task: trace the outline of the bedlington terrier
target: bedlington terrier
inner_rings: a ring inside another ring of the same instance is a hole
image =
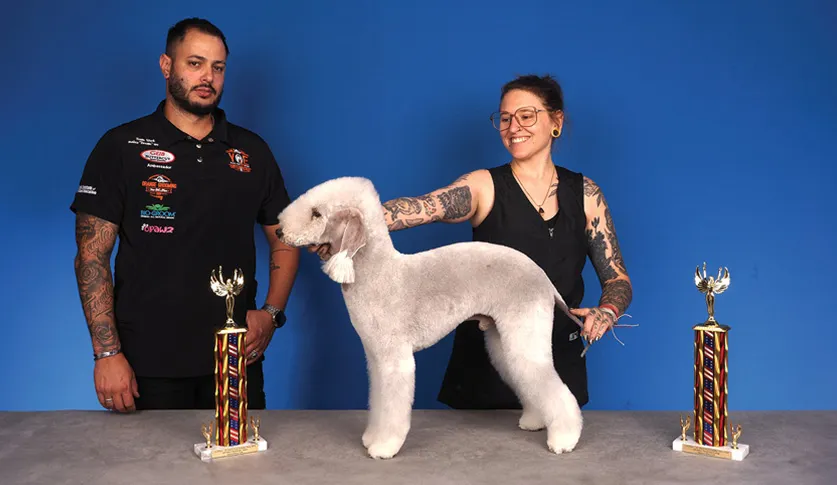
[[[282,243],[297,247],[329,243],[331,255],[323,265],[324,273],[340,284],[351,322],[362,343],[366,356],[370,390],[368,422],[361,440],[371,458],[391,458],[399,452],[410,429],[415,385],[414,353],[437,343],[465,320],[477,319],[484,332],[491,362],[520,399],[523,408],[518,427],[527,430],[547,429],[547,446],[552,453],[572,452],[581,436],[582,416],[577,400],[553,368],[551,334],[555,304],[581,326],[545,273],[526,255],[508,247],[480,242],[461,242],[413,254],[403,254],[394,249],[378,193],[368,178],[344,177],[327,181],[303,193],[280,213],[277,234]]]

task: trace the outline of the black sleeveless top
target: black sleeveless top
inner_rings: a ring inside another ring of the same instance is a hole
[[[515,179],[509,164],[489,169],[493,182],[495,195],[493,207],[483,222],[473,229],[473,239],[512,247],[526,254],[545,271],[570,308],[578,308],[584,296],[582,273],[587,257],[586,216],[584,211],[582,174],[556,166],[559,181],[557,193],[559,212],[552,220],[545,221],[529,201]],[[461,409],[520,409],[520,404],[515,394],[501,379],[489,360],[483,334],[474,320],[460,324],[455,333],[453,348],[438,399],[451,407]],[[578,327],[556,305],[552,339],[554,367],[582,406],[588,402],[586,362],[580,355],[583,349]]]

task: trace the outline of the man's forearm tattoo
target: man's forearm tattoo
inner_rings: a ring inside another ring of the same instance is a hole
[[[74,266],[81,302],[96,352],[115,350],[119,345],[114,316],[114,305],[112,275],[110,265],[110,257],[117,234],[117,225],[81,213],[76,220],[76,236],[78,252],[74,262]]]

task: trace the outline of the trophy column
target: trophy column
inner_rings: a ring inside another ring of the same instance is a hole
[[[258,428],[261,420],[250,418],[250,424],[254,430],[254,437],[248,438],[248,412],[246,358],[245,352],[247,328],[238,326],[233,319],[234,297],[240,294],[244,283],[240,270],[236,269],[232,279],[222,280],[222,268],[219,267],[217,276],[213,270],[210,281],[210,287],[216,295],[225,297],[226,309],[226,321],[223,328],[215,332],[214,354],[215,364],[215,419],[207,425],[201,425],[205,443],[194,444],[194,451],[203,461],[263,451],[267,450],[267,441],[259,435]],[[213,422],[215,443],[211,441]]]
[[[730,279],[728,270],[719,271],[717,278],[707,277],[704,264],[703,276],[697,268],[695,274],[695,284],[700,292],[705,294],[709,317],[704,323],[694,326],[694,416],[693,439],[685,435],[690,425],[690,417],[680,419],[681,435],[672,442],[673,449],[677,451],[740,461],[749,454],[749,446],[737,443],[741,432],[741,425],[733,432],[731,444],[727,433],[728,419],[728,339],[730,327],[726,325],[721,325],[715,320],[714,313],[715,295],[721,294],[729,287]]]
[[[695,333],[695,357],[694,410],[695,414],[694,427],[694,435],[696,443],[707,446],[720,447],[727,445],[726,425],[727,421],[727,348],[728,326],[714,326],[700,325],[694,327]]]
[[[215,348],[215,402],[216,442],[218,446],[235,446],[247,441],[247,390],[246,359],[244,352],[246,345],[246,328],[235,328],[216,331]]]

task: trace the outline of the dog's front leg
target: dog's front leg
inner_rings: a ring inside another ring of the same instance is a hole
[[[381,385],[379,371],[379,367],[376,363],[377,360],[374,354],[369,352],[369,349],[364,346],[366,351],[368,379],[369,379],[369,392],[368,401],[369,409],[367,419],[367,426],[362,436],[362,443],[367,450],[374,441],[380,424],[381,408]]]
[[[371,417],[375,423],[368,450],[369,457],[380,459],[386,459],[395,456],[400,450],[410,429],[411,413],[413,404],[415,385],[415,360],[410,346],[405,348],[379,355],[373,360],[373,365],[377,368],[371,373],[378,381],[380,392],[376,394],[378,411],[373,411]]]

